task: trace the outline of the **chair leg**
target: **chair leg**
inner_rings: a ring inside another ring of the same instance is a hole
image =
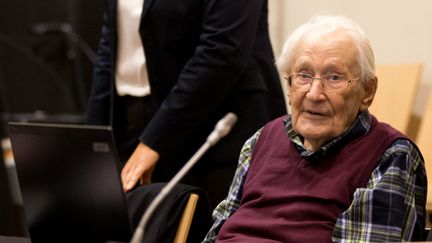
[[[189,197],[188,201],[183,212],[176,234],[174,241],[174,243],[185,243],[187,239],[189,231],[191,225],[198,200],[199,196],[196,194],[192,193]]]

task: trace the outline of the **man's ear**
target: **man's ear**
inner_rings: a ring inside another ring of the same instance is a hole
[[[360,110],[363,111],[367,110],[369,108],[372,103],[377,89],[378,83],[378,79],[376,76],[372,78],[366,81],[366,82],[364,85],[364,95],[362,100],[361,101]]]

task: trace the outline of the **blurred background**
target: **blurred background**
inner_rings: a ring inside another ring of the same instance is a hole
[[[90,87],[92,68],[103,16],[103,1],[71,0],[23,0],[5,1],[1,0],[0,5],[0,137],[1,143],[0,152],[0,235],[27,236],[27,230],[23,223],[22,202],[9,141],[6,132],[6,122],[11,121],[54,122],[63,123],[82,123]]]
[[[19,121],[73,123],[82,123],[90,90],[92,71],[103,15],[103,0],[1,0],[0,5],[0,128],[1,150],[5,156],[0,156],[0,235],[26,235],[25,230],[19,223],[16,215],[21,214],[20,207],[21,200],[17,185],[10,145],[4,125],[9,121]],[[320,11],[347,16],[360,24],[369,38],[374,49],[377,65],[421,64],[421,73],[414,78],[412,97],[407,106],[413,128],[412,138],[415,139],[418,128],[426,127],[425,122],[421,123],[428,106],[430,111],[430,127],[432,123],[432,99],[429,99],[432,83],[432,0],[361,0],[269,0],[269,19],[271,38],[275,54],[278,56],[287,35],[316,12]],[[386,107],[394,106],[394,100],[401,100],[408,94],[392,92],[391,88],[402,86],[408,79],[397,80],[399,73],[394,79],[390,79],[388,86],[383,85],[386,79],[380,79],[380,87],[393,95]],[[432,212],[432,196],[428,200]],[[423,151],[432,151],[427,144]],[[432,152],[425,157],[432,158]],[[423,136],[430,139],[432,134]]]
[[[2,122],[13,120],[21,120],[51,122],[62,122],[81,123],[86,104],[90,86],[92,64],[94,60],[103,14],[103,1],[67,0],[40,0],[36,1],[22,0],[0,1],[0,117]]]

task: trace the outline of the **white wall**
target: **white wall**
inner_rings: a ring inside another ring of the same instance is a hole
[[[420,62],[424,64],[424,68],[420,91],[417,96],[413,113],[420,116],[423,112],[432,83],[432,0],[426,0],[269,0],[269,17],[271,36],[275,55],[278,56],[285,39],[296,27],[305,22],[315,13],[321,11],[345,16],[352,19],[362,26],[374,49],[376,63],[401,63]]]

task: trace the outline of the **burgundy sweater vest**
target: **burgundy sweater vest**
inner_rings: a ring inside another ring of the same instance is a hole
[[[253,152],[250,168],[244,185],[240,208],[227,220],[220,230],[217,242],[253,243],[272,242],[299,242],[303,243],[316,242],[331,242],[332,232],[337,219],[351,204],[355,190],[366,185],[381,156],[394,140],[405,136],[385,123],[380,123],[373,116],[371,128],[368,133],[352,141],[336,152],[331,152],[318,160],[309,160],[300,156],[293,143],[288,137],[284,129],[282,117],[271,122],[264,127]]]

